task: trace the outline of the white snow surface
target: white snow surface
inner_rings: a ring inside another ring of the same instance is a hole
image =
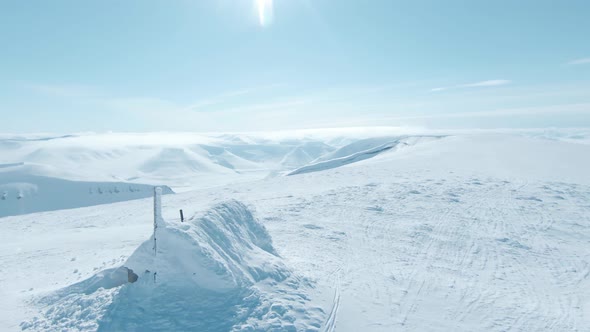
[[[397,331],[590,331],[590,145],[529,135],[481,134],[453,135],[383,151],[369,159],[318,171],[205,188],[162,197],[164,222],[156,258],[152,254],[153,209],[151,199],[1,218],[0,249],[0,330],[188,330],[213,331],[248,330]],[[284,160],[276,145],[245,142],[230,153],[260,164],[270,160]],[[123,265],[140,275],[137,283],[120,282]],[[178,221],[178,209],[183,209],[188,220],[183,224]],[[330,156],[324,161],[337,160],[340,156]]]
[[[149,197],[153,195],[154,189],[153,185],[118,182],[101,182],[73,181],[50,177],[32,175],[30,171],[30,165],[16,164],[0,168],[0,217],[30,213],[105,204]],[[172,190],[166,186],[162,186],[166,194],[173,194]]]

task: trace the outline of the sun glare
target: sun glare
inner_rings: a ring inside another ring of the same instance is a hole
[[[273,0],[255,0],[256,5],[258,14],[259,22],[262,27],[267,26],[271,24],[273,19]]]

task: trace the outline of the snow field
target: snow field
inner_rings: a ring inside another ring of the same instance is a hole
[[[589,331],[590,295],[590,173],[590,145],[501,134],[453,136],[424,142],[402,149],[391,149],[374,157],[335,168],[285,177],[279,176],[258,181],[197,190],[163,197],[163,214],[170,231],[163,236],[175,244],[161,254],[166,257],[156,286],[140,273],[149,260],[152,214],[151,199],[77,209],[1,218],[0,260],[1,330],[41,330],[55,326],[65,329],[143,328],[142,309],[157,318],[176,317],[172,323],[166,319],[149,320],[151,326],[166,327],[200,326],[204,330],[254,330],[399,331]],[[94,289],[102,275],[127,265],[140,275],[138,283]],[[192,221],[183,225],[174,221],[181,207]],[[236,314],[227,326],[216,325],[230,312]],[[194,271],[209,277],[205,280],[190,277]],[[218,296],[222,291],[233,296]],[[272,251],[267,245],[272,237]]]

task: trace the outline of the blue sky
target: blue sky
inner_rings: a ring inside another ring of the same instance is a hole
[[[426,0],[408,1],[386,0],[115,0],[85,1],[69,0],[36,1],[0,0],[0,132],[156,131],[240,131],[381,125],[446,128],[590,127],[590,2],[583,0],[555,1],[539,0],[455,1]]]

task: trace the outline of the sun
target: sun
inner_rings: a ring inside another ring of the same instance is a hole
[[[273,19],[273,0],[255,0],[255,3],[258,14],[259,22],[262,27],[267,26],[271,24]]]

